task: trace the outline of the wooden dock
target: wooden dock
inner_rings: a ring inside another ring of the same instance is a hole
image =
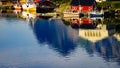
[[[66,18],[79,17],[79,12],[63,12],[63,17]]]

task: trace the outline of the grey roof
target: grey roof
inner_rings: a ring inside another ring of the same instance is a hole
[[[95,0],[72,0],[71,3],[71,5],[93,5],[95,2]]]

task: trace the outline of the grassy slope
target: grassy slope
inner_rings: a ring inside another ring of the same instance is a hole
[[[114,10],[115,9],[119,9],[120,7],[120,1],[112,1],[108,2],[98,3],[97,6],[101,7],[110,9]],[[111,8],[109,8],[109,7],[110,7]]]
[[[59,6],[59,7],[55,9],[57,11],[55,12],[60,12],[67,11],[70,7],[70,2],[66,3],[64,3]]]
[[[120,8],[120,1],[112,1],[110,2],[112,7],[116,8]]]
[[[108,9],[114,9],[112,10],[117,9],[119,9],[120,7],[120,1],[109,1],[111,2],[98,3],[98,6],[105,7],[103,8],[108,8],[109,5],[111,7]],[[61,4],[57,9],[56,7],[56,12],[59,12],[68,11],[66,10],[70,8],[70,2],[66,3]]]

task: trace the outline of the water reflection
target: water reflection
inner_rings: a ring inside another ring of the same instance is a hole
[[[11,10],[0,10],[0,17],[5,17],[14,18],[18,18],[19,17],[18,14],[22,12],[20,11],[13,10],[15,11]]]
[[[79,36],[88,40],[92,42],[96,42],[103,39],[108,37],[114,34],[115,32],[115,26],[114,25],[110,26],[112,25],[103,25],[99,24],[99,26],[98,24],[99,28],[93,29],[87,29],[89,30],[83,29],[79,29]]]
[[[92,54],[96,53],[100,56],[104,58],[104,60],[109,61],[115,61],[119,62],[120,58],[120,46],[119,48],[120,43],[119,38],[120,37],[117,33],[116,35],[116,27],[118,30],[118,25],[110,24],[104,24],[104,21],[107,21],[102,18],[69,18],[68,22],[68,24],[69,22],[71,27],[68,26],[64,26],[63,21],[59,19],[56,19],[48,20],[37,17],[37,19],[36,22],[35,20],[33,25],[33,22],[33,21],[29,21],[29,24],[31,24],[34,33],[37,39],[40,44],[48,44],[50,48],[58,52],[63,56],[67,56],[68,55],[73,51],[74,51],[77,45],[82,47],[85,48],[88,53],[88,54],[92,55]],[[26,19],[31,20],[31,18],[35,19],[35,15],[31,16],[33,17],[27,17],[31,15],[26,14]],[[60,27],[57,27],[58,26]]]
[[[60,19],[54,19],[48,20],[44,17],[43,19],[43,16],[37,16],[34,12],[34,14],[27,12],[22,12],[21,17],[25,19],[26,19],[27,22],[31,27],[32,28],[35,35],[39,43],[44,45],[47,44],[48,44],[50,48],[55,50],[59,52],[62,56],[66,56],[68,55],[75,49],[77,40],[77,35],[76,37],[77,32],[76,30],[69,28],[65,26],[64,25]],[[74,34],[71,33],[74,32]],[[34,19],[36,18],[37,20]],[[60,27],[57,27],[58,26]]]
[[[86,29],[92,29],[96,28],[97,23],[95,22],[96,21],[90,18],[86,18],[88,17],[84,18],[70,18],[70,23],[71,27],[74,27],[72,28],[77,27],[78,27]]]
[[[68,28],[63,25],[61,20],[50,20],[52,21],[44,20],[37,20],[34,25],[34,26],[33,30],[39,43],[41,43],[45,44],[45,43],[49,44],[50,48],[51,48],[58,51],[61,55],[65,56],[69,54],[69,53],[75,49],[76,45],[75,46],[77,39],[77,35],[76,37],[77,31],[70,28]],[[71,33],[74,32],[74,34]]]
[[[68,24],[69,22],[71,27],[76,29],[76,26],[79,31],[79,36],[78,45],[79,45],[83,48],[85,48],[89,55],[93,56],[95,54],[100,55],[98,56],[105,58],[103,59],[109,62],[120,62],[120,42],[119,37],[120,39],[120,34],[116,33],[117,32],[119,31],[119,26],[117,22],[116,24],[110,23],[108,24],[107,22],[105,25],[105,21],[104,23],[102,18],[93,19],[91,18],[71,18],[68,20],[67,18],[67,21],[69,21]]]
[[[24,51],[22,54],[24,53],[24,55],[22,55],[22,59],[24,60],[24,59],[29,62],[30,61],[30,63],[28,63],[28,68],[32,63],[33,67],[36,66],[41,67],[42,65],[47,68],[50,66],[53,68],[67,68],[65,67],[71,68],[75,67],[76,68],[81,68],[79,67],[86,68],[92,67],[96,68],[96,67],[100,68],[101,66],[104,68],[108,67],[113,68],[119,68],[120,66],[120,30],[119,26],[118,18],[114,18],[114,20],[109,18],[102,18],[104,17],[98,18],[92,18],[88,17],[78,18],[67,18],[63,20],[64,19],[56,18],[41,18],[41,16],[37,16],[37,13],[31,12],[33,13],[29,12],[23,11],[25,12],[14,12],[14,14],[19,14],[15,17],[18,17],[23,20],[25,20],[27,24],[31,29],[25,29],[26,35],[27,37],[27,31],[29,31],[27,39],[32,40],[30,39],[34,39],[34,37],[30,38],[31,34],[33,34],[29,32],[32,31],[38,44],[39,44],[39,47],[37,47],[37,44],[33,44],[34,46],[33,45],[32,47],[32,43],[36,43],[36,41],[29,41],[30,45],[31,46],[27,46],[24,44],[21,45],[21,49],[23,45],[27,47],[25,48],[30,48],[28,47],[32,48],[27,50],[31,52],[29,53],[30,57],[32,57],[32,60],[35,59],[34,61],[28,60],[31,58],[27,59],[24,57],[28,58],[29,56],[26,57],[25,53],[26,54],[28,54],[25,49],[22,49]],[[69,58],[69,61],[64,60],[64,56],[65,57]],[[48,52],[48,55],[44,54],[44,52]],[[44,62],[48,64],[47,65],[43,65]],[[56,65],[50,63],[52,62],[56,64]],[[115,24],[115,23],[117,19],[117,24]],[[112,23],[108,23],[106,22],[111,22],[112,20]],[[16,59],[17,62],[20,59]],[[96,61],[100,63],[96,64]],[[110,65],[107,65],[108,61]],[[46,46],[49,48],[44,48]],[[25,61],[20,61],[24,63]],[[3,62],[0,62],[0,66],[1,64]],[[32,49],[33,47],[33,50],[30,50]],[[4,50],[7,51],[7,49]],[[57,54],[57,55],[55,54],[56,52]],[[41,50],[38,49],[43,49]],[[35,53],[32,52],[34,51]],[[13,57],[15,56],[14,54]],[[90,55],[88,56],[85,55]],[[38,59],[39,56],[39,61]],[[0,39],[1,41],[1,37]],[[35,48],[35,52],[34,50]],[[42,57],[42,61],[41,59]],[[47,57],[47,61],[46,59]],[[86,64],[87,62],[87,66]]]
[[[113,24],[103,24],[103,18],[70,18],[69,21],[71,27],[65,26],[64,26],[63,22],[59,19],[47,20],[43,19],[39,18],[41,19],[35,21],[33,28],[33,30],[37,39],[39,43],[48,44],[51,49],[55,50],[61,54],[61,55],[66,56],[71,52],[74,51],[77,45],[82,47],[85,48],[88,53],[88,54],[92,55],[92,54],[96,53],[100,56],[104,58],[104,60],[109,61],[115,61],[119,62],[120,58],[120,46],[119,48],[120,43],[118,39],[120,36],[119,37],[116,33],[116,26],[118,29],[118,26]],[[60,27],[57,27],[58,26]]]
[[[87,30],[81,29],[83,30],[79,30],[79,37],[80,37],[79,41],[80,45],[81,43],[85,46],[83,46],[87,51],[88,53],[92,55],[92,54],[96,53],[100,56],[104,58],[104,60],[109,61],[118,61],[119,63],[120,59],[120,46],[119,48],[120,43],[117,39],[115,35],[114,37],[115,33],[115,26],[113,25],[111,29],[110,27],[112,26],[106,25],[108,26],[104,25],[103,26],[101,29]],[[84,39],[84,43],[83,41]],[[88,46],[89,45],[91,46]]]

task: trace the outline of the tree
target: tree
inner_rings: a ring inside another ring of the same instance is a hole
[[[72,0],[50,0],[54,2],[65,3],[70,2]]]

